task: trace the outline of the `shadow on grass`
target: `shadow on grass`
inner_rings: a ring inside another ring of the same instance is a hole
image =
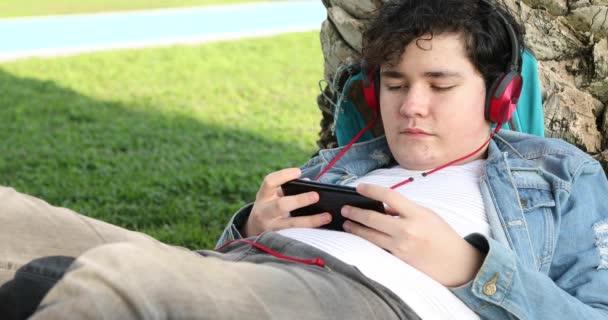
[[[158,106],[142,104],[137,106],[93,99],[50,81],[16,77],[0,69],[0,140],[0,183],[41,198],[55,205],[68,207],[89,216],[128,228],[146,232],[165,242],[193,248],[210,248],[231,214],[254,197],[262,177],[269,172],[285,167],[300,165],[310,154],[310,150],[302,150],[284,142],[278,143],[250,133],[231,129],[229,123],[224,126],[210,125],[184,115],[162,114]]]

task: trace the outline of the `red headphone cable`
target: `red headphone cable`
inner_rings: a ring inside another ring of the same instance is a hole
[[[361,136],[375,124],[379,117],[379,113],[376,108],[374,115],[374,119],[365,127],[361,130],[357,134],[344,148],[337,156],[335,156],[325,169],[315,177],[314,181],[316,181],[338,162],[337,161],[352,147],[352,146]]]
[[[332,161],[328,164],[324,170],[315,177],[314,181],[316,181],[330,169],[333,167],[361,136],[375,124],[378,118],[379,114],[378,110],[376,108],[374,119],[356,135]],[[498,123],[490,136],[482,145],[472,152],[464,156],[454,160],[428,171],[422,173],[421,176],[425,177],[436,172],[452,165],[473,156],[482,150],[486,146],[487,146],[493,137],[498,133],[502,126],[502,123]],[[404,185],[412,182],[415,180],[414,177],[410,177],[392,186],[391,185],[391,189],[395,189]]]
[[[246,239],[235,239],[229,241],[220,247],[213,250],[219,252],[231,244],[235,242],[240,242],[245,243],[258,249],[275,257],[280,259],[298,263],[309,265],[315,265],[326,269],[331,270],[330,268],[326,266],[325,262],[320,257],[309,259],[302,259],[291,256],[284,255],[278,252],[256,242]]]

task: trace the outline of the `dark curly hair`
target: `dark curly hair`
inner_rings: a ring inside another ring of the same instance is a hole
[[[502,16],[508,21],[513,28],[520,48],[523,48],[523,28],[504,6],[496,4],[491,5],[484,0],[398,0],[386,2],[379,10],[376,16],[363,35],[363,43],[362,56],[369,65],[376,66],[384,64],[395,65],[409,43],[420,38],[429,39],[438,34],[455,32],[464,34],[464,43],[467,56],[472,63],[482,75],[488,88],[500,74],[506,71],[511,59],[511,41]],[[517,61],[520,66],[522,61]]]

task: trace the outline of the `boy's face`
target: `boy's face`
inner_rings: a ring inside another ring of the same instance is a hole
[[[418,47],[415,40],[408,44],[397,65],[381,65],[380,108],[387,140],[391,151],[400,165],[408,169],[421,170],[431,169],[466,155],[481,146],[490,135],[490,124],[484,119],[485,84],[482,76],[465,55],[464,42],[461,34],[448,33],[433,36],[432,40],[421,40],[429,37],[425,36],[418,39]],[[483,151],[461,163],[467,162],[484,157]]]

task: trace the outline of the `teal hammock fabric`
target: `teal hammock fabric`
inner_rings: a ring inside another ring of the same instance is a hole
[[[523,86],[517,108],[513,115],[512,120],[516,125],[519,130],[518,131],[544,137],[544,117],[542,107],[541,85],[538,74],[537,61],[531,52],[524,50],[522,54],[522,66],[521,73],[523,80]],[[355,72],[346,81],[340,93],[334,108],[334,122],[333,129],[339,146],[345,146],[366,124],[356,105],[349,98],[349,93],[354,83],[362,81],[362,76],[361,72]],[[359,140],[359,142],[366,141],[373,138],[372,132],[367,131]],[[509,125],[505,124],[504,128],[509,129]]]
[[[544,116],[542,106],[541,86],[538,74],[537,61],[535,57],[528,50],[524,50],[522,56],[522,68],[521,73],[523,80],[523,86],[519,102],[513,118],[520,132],[527,133],[543,137],[544,135]]]

